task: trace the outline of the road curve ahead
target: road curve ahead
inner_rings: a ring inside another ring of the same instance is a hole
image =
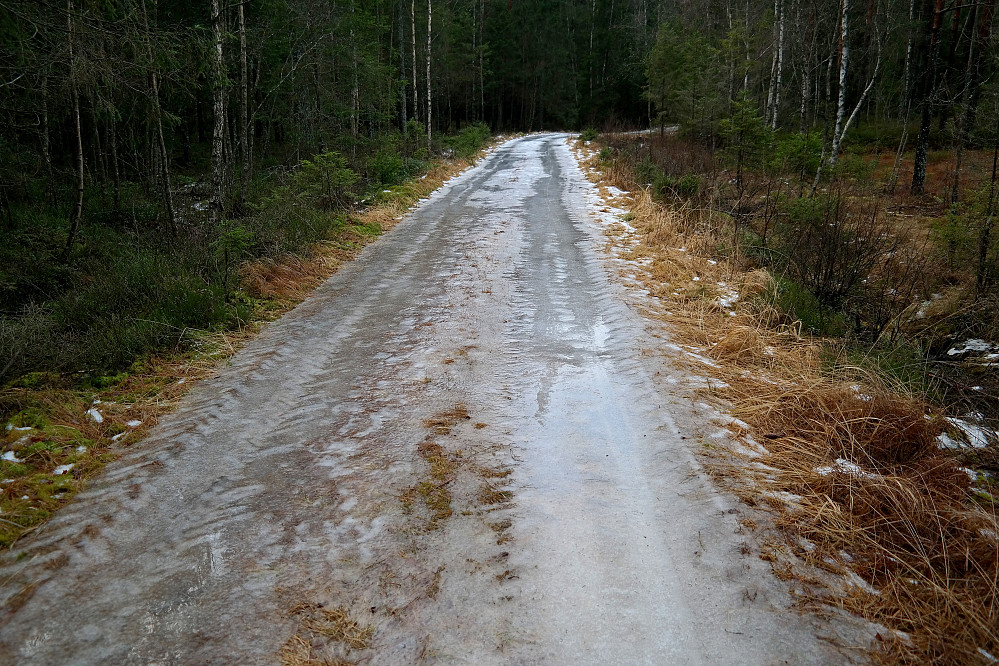
[[[640,353],[653,343],[603,266],[600,236],[585,208],[592,189],[571,156],[565,135],[534,135],[511,141],[438,192],[291,313],[271,325],[218,376],[193,389],[181,405],[42,530],[1,561],[0,662],[26,664],[265,664],[305,657],[375,664],[749,664],[842,662],[844,658],[787,607],[788,600],[758,557],[742,555],[737,513],[701,474],[689,450],[698,433],[689,399],[669,393],[671,368]]]

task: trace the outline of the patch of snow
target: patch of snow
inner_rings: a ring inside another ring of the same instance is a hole
[[[94,421],[99,424],[104,422],[103,416],[98,409],[92,408],[87,411],[87,415]]]
[[[613,197],[621,196],[630,194],[630,192],[622,190],[616,187],[612,186],[608,186],[607,189],[608,193]]]
[[[716,301],[719,306],[729,311],[739,299],[739,295],[738,292],[732,289],[728,289],[719,296]],[[725,286],[724,283],[719,283],[719,285]]]
[[[86,452],[87,448],[87,447],[81,445],[81,446],[76,447],[76,452],[81,453]]]
[[[958,449],[962,448],[962,444],[952,439],[946,432],[939,434],[936,439],[938,443],[938,448],[949,449]]]
[[[6,451],[0,458],[5,461],[17,463],[23,462],[23,460],[16,457],[15,453],[12,451]]]
[[[963,418],[949,417],[946,420],[962,432],[965,436],[970,446],[974,448],[983,448],[989,445],[990,441],[995,437],[996,433],[988,430],[975,423],[971,422],[971,419],[978,420],[978,415],[970,414]]]
[[[687,356],[688,355],[694,358],[708,366],[716,368],[720,367],[717,363],[699,354],[691,352],[687,352]]]
[[[69,464],[61,465],[56,467],[53,471],[53,475],[61,475],[72,470],[75,466],[74,462]]]
[[[968,339],[963,343],[963,346],[955,346],[948,350],[947,354],[951,356],[964,354],[971,351],[982,352],[988,352],[993,350],[993,345],[981,339]]]
[[[760,493],[766,497],[778,500],[785,504],[788,508],[796,509],[800,507],[801,496],[787,491],[775,491],[765,490]]]
[[[964,467],[959,467],[958,469],[965,472],[968,476],[971,482],[974,483],[978,480],[978,473],[974,470],[970,468]]]
[[[849,581],[853,586],[870,594],[875,595],[880,595],[880,592],[868,583],[868,582],[853,571],[849,571],[847,577]]]
[[[34,429],[30,426],[22,427],[13,426],[12,424],[8,424],[7,429],[9,431],[29,431]]]
[[[835,472],[842,472],[853,477],[857,478],[878,479],[883,478],[879,474],[867,472],[858,465],[846,459],[838,458],[833,466],[823,466],[815,468],[815,472],[823,476],[829,475]]]
[[[0,483],[5,484],[11,483],[15,480],[13,479],[3,479]]]
[[[994,656],[983,648],[977,648],[977,652],[992,663],[997,663],[999,660]]]
[[[129,421],[125,424],[129,427],[133,428],[138,426],[144,423],[140,420],[134,419]]]

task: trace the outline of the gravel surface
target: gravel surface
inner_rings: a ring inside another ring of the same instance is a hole
[[[533,135],[507,143],[424,202],[400,224],[234,357],[229,368],[193,389],[182,404],[45,527],[1,560],[0,662],[25,664],[276,663],[282,651],[361,663],[748,664],[845,662],[848,657],[832,645],[847,634],[786,609],[791,599],[763,562],[746,548],[736,503],[712,488],[692,454],[699,438],[719,430],[694,410],[682,373],[644,351],[656,344],[605,267],[600,232],[590,216],[592,192],[561,135]],[[334,631],[323,610],[343,607],[366,638],[352,644]]]

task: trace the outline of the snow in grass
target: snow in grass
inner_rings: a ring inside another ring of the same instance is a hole
[[[854,391],[856,399],[866,402],[870,402],[874,399],[871,395],[861,392],[861,387],[856,384],[849,387]]]
[[[960,345],[957,345],[948,350],[947,354],[951,356],[964,354],[972,351],[977,352],[987,352],[992,351],[993,345],[981,339],[969,339]]]
[[[800,508],[801,496],[787,491],[778,491],[765,490],[760,493],[765,497],[777,500],[784,504],[787,508],[794,509]]]
[[[607,190],[611,197],[618,197],[630,194],[630,192],[622,190],[616,187],[612,186],[608,186]]]
[[[989,445],[992,440],[996,438],[996,433],[980,425],[981,417],[977,414],[969,414],[962,418],[950,417],[946,419],[950,424],[962,432],[966,439],[968,445],[974,448],[983,448]],[[944,440],[938,435],[938,440],[944,448],[960,448],[963,446],[948,437]]]
[[[95,422],[99,424],[104,422],[104,417],[96,407],[93,407],[87,411],[87,415]]]
[[[879,474],[871,473],[864,470],[859,466],[851,461],[839,457],[832,466],[823,466],[815,468],[815,472],[823,476],[827,476],[836,472],[841,472],[856,478],[877,479],[883,478]]]
[[[120,439],[128,434],[127,432],[123,432],[113,436],[111,437],[112,442],[116,442]]]
[[[61,475],[70,471],[75,467],[75,463],[69,463],[71,464],[60,465],[56,467],[53,471],[53,475]]]
[[[140,426],[143,422],[141,420],[133,419],[134,420],[129,420],[126,424],[128,427],[133,428]]]
[[[33,430],[33,427],[29,426],[21,427],[15,426],[11,423],[8,423],[6,427],[6,431],[26,431]]]
[[[737,291],[727,287],[718,297],[716,300],[717,304],[724,309],[731,310],[735,304],[739,299],[739,295]],[[721,286],[725,287],[725,283],[717,283]]]
[[[15,453],[12,451],[6,451],[0,459],[10,462],[19,463],[24,461],[16,457]]]

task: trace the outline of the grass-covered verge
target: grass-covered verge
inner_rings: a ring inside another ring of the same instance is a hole
[[[32,263],[13,245],[4,245],[3,308],[0,318],[0,456],[0,547],[7,547],[42,524],[123,449],[135,443],[199,379],[209,376],[266,323],[292,308],[368,244],[395,225],[407,209],[473,162],[488,140],[488,130],[475,126],[445,141],[451,148],[444,159],[392,157],[384,152],[371,159],[381,167],[378,178],[356,172],[341,156],[329,152],[261,179],[243,214],[212,228],[203,205],[203,186],[196,182],[180,186],[177,198],[183,222],[176,237],[156,228],[151,213],[147,230],[120,222],[97,223],[92,215],[69,262],[61,263],[57,241],[64,237],[53,218],[50,247],[38,241]],[[23,219],[13,238],[23,246],[41,234]]]
[[[932,199],[884,194],[883,172],[875,166],[825,184],[810,198],[810,177],[800,184],[794,168],[769,174],[760,166],[737,181],[726,159],[679,137],[606,137],[599,151],[583,147],[599,184],[631,192],[618,203],[631,209],[627,224],[609,230],[618,251],[653,298],[647,315],[666,322],[672,358],[711,378],[699,397],[732,414],[733,447],[704,443],[705,467],[722,483],[770,518],[747,521],[776,575],[789,582],[803,608],[843,608],[883,626],[870,654],[873,661],[887,663],[992,663],[999,650],[999,481],[999,451],[994,436],[997,388],[992,356],[996,339],[996,301],[978,289],[971,247],[957,244],[958,261],[949,262],[950,240],[932,231],[946,222],[946,211]],[[937,183],[946,183],[946,168],[939,167]]]

